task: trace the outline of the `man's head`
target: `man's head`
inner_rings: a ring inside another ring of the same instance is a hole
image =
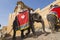
[[[54,7],[52,6],[54,5],[50,5],[50,8]]]
[[[26,9],[31,10],[33,8],[31,8],[26,5],[21,1],[19,1],[18,0],[17,5],[14,10],[14,13],[18,8],[18,7],[22,9]]]
[[[17,4],[17,6],[23,8],[25,4],[21,1],[18,1]]]
[[[15,13],[19,7],[20,10],[21,9],[25,9],[26,7],[26,6],[22,1],[18,1],[17,4],[17,5],[14,10]]]

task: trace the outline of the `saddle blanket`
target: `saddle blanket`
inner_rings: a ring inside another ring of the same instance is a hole
[[[17,16],[18,21],[17,19],[18,22],[18,26],[19,24],[18,29],[19,30],[27,29],[29,26],[29,14],[28,10],[24,10],[26,11],[20,12],[19,13]]]

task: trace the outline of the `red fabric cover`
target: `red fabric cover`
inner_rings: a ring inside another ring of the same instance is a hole
[[[50,11],[53,11],[57,13],[59,19],[60,17],[60,7],[55,7],[57,8],[54,8]]]
[[[27,10],[26,11],[20,12],[19,13],[17,16],[18,20],[18,22],[19,26],[23,25],[29,22],[29,14]]]

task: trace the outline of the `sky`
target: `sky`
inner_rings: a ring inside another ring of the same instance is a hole
[[[0,24],[3,26],[7,26],[8,24],[8,20],[10,12],[11,13],[13,13],[15,7],[18,0],[0,0]],[[34,10],[38,8],[42,9],[43,8],[48,5],[54,1],[56,0],[22,0],[26,5],[34,9]]]

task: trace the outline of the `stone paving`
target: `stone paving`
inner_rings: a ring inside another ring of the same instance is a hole
[[[41,34],[37,37],[35,38],[32,36],[29,37],[24,39],[25,40],[60,40],[60,32],[56,32],[58,33],[51,33],[46,36],[44,35],[46,34]],[[21,37],[17,37],[16,40],[23,40],[19,38]],[[9,39],[5,39],[8,40],[13,40],[11,38]]]
[[[37,38],[27,38],[24,40],[60,40],[60,32],[59,32],[52,34],[53,33],[46,35],[48,36],[44,36],[44,34],[41,35]]]
[[[30,36],[24,39],[23,40],[60,40],[60,32],[51,33],[50,31],[52,31],[46,28],[46,31],[49,33],[47,35],[45,34],[40,30],[41,31],[36,32],[38,36],[38,37],[31,36],[33,35],[31,33]],[[16,40],[22,40],[20,37],[17,37]],[[12,38],[7,39],[9,38],[5,39],[8,40],[12,40]]]

